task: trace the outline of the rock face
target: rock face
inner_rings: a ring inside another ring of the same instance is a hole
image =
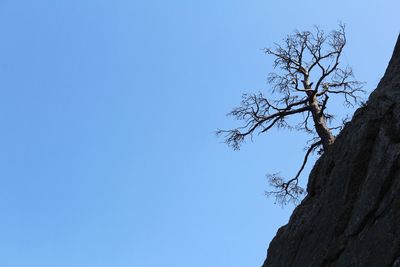
[[[262,267],[292,266],[296,267],[319,266],[335,266],[339,267],[354,266],[400,266],[400,35],[392,57],[384,76],[364,107],[357,110],[351,122],[347,124],[331,148],[322,155],[315,165],[310,175],[307,189],[308,195],[294,211],[288,224],[280,228],[269,246],[267,258]]]

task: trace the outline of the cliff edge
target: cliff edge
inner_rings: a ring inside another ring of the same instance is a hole
[[[320,157],[310,174],[307,190],[308,195],[294,211],[287,225],[281,227],[270,244],[263,267],[292,266],[296,267],[309,266],[387,266],[400,267],[400,35],[389,65],[377,88],[370,96],[366,105],[356,111],[351,122],[347,124],[336,140],[333,146]]]

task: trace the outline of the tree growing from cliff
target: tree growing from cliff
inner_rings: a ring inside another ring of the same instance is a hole
[[[270,97],[266,97],[263,93],[249,94],[243,94],[240,105],[227,114],[242,122],[239,127],[228,130],[218,130],[217,135],[223,136],[226,143],[235,150],[239,150],[242,143],[248,138],[252,139],[255,134],[264,134],[274,127],[293,129],[310,134],[311,138],[306,148],[306,153],[298,171],[292,178],[286,180],[277,174],[268,174],[269,182],[274,190],[266,192],[267,195],[274,195],[279,203],[286,203],[290,201],[297,202],[300,196],[304,194],[304,189],[298,185],[299,178],[311,153],[315,151],[322,153],[327,150],[336,141],[332,130],[341,129],[343,124],[336,126],[332,125],[334,115],[327,112],[327,108],[330,96],[335,95],[343,96],[344,104],[348,106],[353,106],[361,101],[359,94],[363,92],[362,83],[354,79],[352,67],[340,65],[340,61],[346,42],[345,26],[341,23],[338,29],[327,34],[317,27],[312,31],[296,31],[285,38],[282,44],[275,44],[273,48],[265,48],[264,52],[274,58],[273,64],[275,72],[270,73],[267,80],[271,87]],[[293,124],[292,120],[288,121],[288,117],[297,117],[297,122]]]

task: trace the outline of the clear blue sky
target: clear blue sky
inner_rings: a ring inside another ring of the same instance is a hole
[[[214,129],[236,125],[224,115],[239,102],[242,93],[268,89],[265,75],[271,71],[271,60],[260,49],[280,40],[295,29],[310,29],[315,23],[328,30],[335,28],[340,20],[347,23],[348,45],[344,59],[353,66],[358,78],[367,82],[366,87],[369,91],[375,87],[386,67],[399,31],[400,1],[274,1],[199,1],[57,0],[0,0],[0,267],[226,267],[260,266],[264,259],[268,245],[278,228],[288,220],[292,207],[280,208],[262,194],[267,187],[265,173],[278,171],[289,176],[296,171],[303,153],[304,136],[283,132],[273,132],[245,145],[240,152],[234,152],[213,135]]]

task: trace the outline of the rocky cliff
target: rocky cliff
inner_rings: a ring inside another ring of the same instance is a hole
[[[307,189],[308,195],[294,211],[287,225],[280,228],[269,246],[267,258],[262,267],[291,266],[297,267],[308,266],[400,266],[400,37],[399,37],[391,60],[384,76],[364,107],[357,110],[351,122],[347,124],[331,148],[322,155],[315,165],[310,175]]]

